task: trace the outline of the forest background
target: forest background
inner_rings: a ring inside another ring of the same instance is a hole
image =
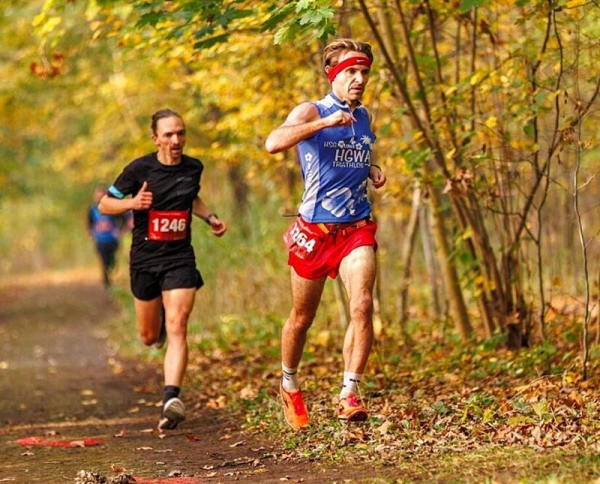
[[[456,451],[468,451],[481,477],[505,473],[564,476],[567,468],[578,476],[597,476],[598,364],[599,331],[596,304],[599,289],[597,184],[600,9],[594,1],[392,1],[155,1],[7,0],[0,15],[2,85],[0,89],[0,274],[6,278],[52,270],[97,269],[92,246],[86,238],[85,217],[95,185],[111,183],[128,161],[155,148],[150,142],[149,115],[164,106],[177,110],[188,123],[187,153],[201,158],[206,166],[201,194],[231,227],[226,237],[217,241],[203,224],[194,223],[194,245],[206,285],[198,295],[191,343],[202,350],[191,366],[213,375],[215,381],[202,387],[216,405],[228,405],[245,415],[248,427],[282,439],[300,454],[313,458],[371,460],[400,467],[408,477],[474,471],[454,461]],[[328,283],[302,371],[317,429],[307,436],[289,436],[270,416],[277,412],[278,334],[289,307],[288,267],[281,237],[296,210],[302,185],[294,151],[272,156],[263,149],[264,138],[297,103],[322,97],[329,89],[319,63],[324,42],[340,35],[367,41],[374,46],[375,61],[364,101],[374,117],[376,158],[389,180],[384,189],[371,193],[379,240],[375,319],[377,339],[364,392],[374,414],[367,427],[344,428],[331,421],[330,401],[338,387],[342,331],[348,319],[345,296],[337,281]],[[131,312],[125,275],[119,301]],[[414,465],[414,456],[448,457]],[[226,372],[214,375],[215,358]],[[120,268],[126,274],[126,250]],[[530,452],[547,451],[532,460]]]

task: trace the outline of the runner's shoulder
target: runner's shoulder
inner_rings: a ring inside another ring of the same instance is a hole
[[[130,167],[134,168],[146,166],[154,164],[158,161],[157,159],[156,152],[152,152],[154,153],[149,153],[135,159],[129,163]]]
[[[123,172],[124,174],[131,173],[146,173],[149,168],[156,162],[156,153],[150,153],[135,159],[131,161],[124,167]]]
[[[203,164],[200,159],[183,154],[182,157],[182,162],[191,166],[194,166],[201,169],[201,171],[204,167]]]

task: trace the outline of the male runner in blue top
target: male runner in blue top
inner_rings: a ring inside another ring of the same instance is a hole
[[[146,345],[161,344],[165,329],[168,343],[164,361],[164,376],[163,407],[158,426],[159,430],[173,429],[185,419],[185,407],[179,395],[188,360],[187,331],[188,319],[194,304],[196,291],[204,284],[196,265],[194,250],[191,244],[191,230],[192,214],[209,224],[215,236],[220,237],[227,231],[227,225],[212,213],[199,195],[203,165],[199,160],[183,154],[186,137],[185,123],[177,113],[167,108],[156,112],[152,117],[152,139],[158,150],[133,161],[126,166],[100,202],[100,211],[105,214],[120,214],[132,209],[134,218],[130,256],[130,284],[134,299],[139,336]],[[160,316],[164,307],[164,322]]]
[[[101,199],[107,192],[106,188],[99,186],[94,190],[93,203],[89,208],[87,216],[87,229],[89,237],[94,241],[95,247],[101,262],[103,282],[105,287],[110,287],[112,282],[111,277],[116,265],[116,254],[118,250],[121,236],[128,229],[127,224],[128,218],[125,216],[119,216],[105,215],[101,214],[99,209],[98,204]]]
[[[372,163],[372,146],[376,138],[371,129],[369,113],[360,101],[367,83],[373,57],[370,45],[350,39],[337,39],[325,47],[323,55],[323,69],[331,84],[331,93],[319,101],[301,103],[292,110],[283,124],[269,134],[264,146],[269,153],[277,153],[298,145],[299,160],[304,181],[304,189],[298,217],[283,237],[289,251],[293,308],[282,330],[282,377],[280,391],[286,422],[297,431],[309,425],[309,417],[302,397],[297,373],[308,331],[315,317],[327,276],[334,278],[340,275],[348,295],[351,319],[345,335],[343,348],[344,372],[337,413],[339,419],[354,421],[367,420],[368,412],[358,393],[358,386],[367,362],[373,339],[373,291],[376,272],[376,223],[370,219],[371,207],[367,195],[367,182],[370,177],[375,188],[381,188],[387,180],[380,168]]]

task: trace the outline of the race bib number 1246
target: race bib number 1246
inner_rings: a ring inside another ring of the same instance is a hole
[[[160,211],[152,210],[149,213],[148,228],[148,240],[169,241],[183,240],[187,237],[189,215],[188,211]]]

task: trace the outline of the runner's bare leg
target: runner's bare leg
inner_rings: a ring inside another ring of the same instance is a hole
[[[326,279],[326,276],[319,279],[311,280],[300,277],[292,267],[291,272],[291,285],[293,306],[291,312],[282,329],[281,343],[282,359],[282,363],[289,368],[297,368],[300,362],[306,340],[308,330],[312,324],[320,301]]]
[[[138,331],[140,339],[145,345],[149,346],[157,341],[160,331],[160,310],[162,301],[162,297],[157,297],[157,298],[147,301],[134,298],[134,305],[136,313]]]
[[[350,322],[345,335],[343,348],[344,366],[344,371],[363,375],[372,346],[373,338],[373,324],[372,320],[373,310],[373,293],[376,271],[376,262],[374,248],[370,246],[362,246],[355,249],[343,259],[340,265],[340,276],[348,295],[350,310]]]
[[[188,320],[194,305],[196,292],[196,288],[183,288],[163,291],[163,303],[165,308],[167,337],[168,341],[164,363],[165,385],[170,385],[180,387],[184,377],[188,361],[188,351],[187,334]]]

